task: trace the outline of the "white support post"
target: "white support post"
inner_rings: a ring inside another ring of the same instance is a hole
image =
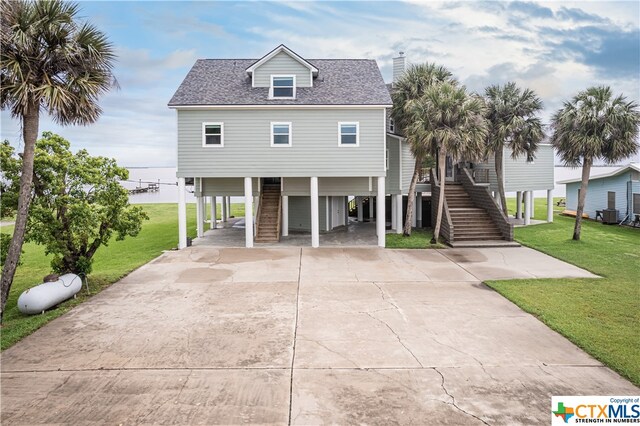
[[[396,233],[400,235],[403,231],[403,225],[404,227],[403,218],[403,195],[401,194],[397,194],[396,197],[396,210],[397,208],[396,217],[397,222],[396,225]]]
[[[369,218],[370,222],[372,222],[374,217],[374,198],[373,196],[369,196]]]
[[[210,229],[216,229],[217,227],[217,197],[214,196],[210,198],[210,215],[211,219],[210,224]]]
[[[203,226],[203,219],[204,213],[203,208],[202,197],[203,196],[199,195],[196,198],[196,226],[197,230],[196,234],[198,238],[202,237],[204,233]]]
[[[360,224],[364,221],[363,202],[363,198],[359,196],[356,196],[357,212],[357,219]]]
[[[522,191],[521,193],[520,191],[516,193],[516,219],[518,219],[518,220],[522,218]]]
[[[531,191],[525,191],[524,194],[524,205],[525,203],[524,210],[524,225],[528,225],[530,224],[531,214]]]
[[[319,247],[319,208],[318,185],[318,177],[311,177],[310,180],[311,213],[311,225],[312,243],[312,247],[316,248]]]
[[[553,189],[549,189],[548,191],[547,189],[547,222],[551,223],[552,221],[553,223]]]
[[[535,212],[535,204],[534,191],[529,191],[530,199],[530,218],[534,218]]]
[[[227,198],[228,197],[224,196],[222,197],[221,198],[221,218],[222,222],[227,222],[229,214],[227,208],[227,202],[226,204]]]
[[[397,209],[396,205],[397,199],[394,195],[391,195],[391,230],[396,230],[397,219],[396,217],[397,213]]]
[[[281,216],[282,221],[281,228],[282,232],[282,236],[288,236],[289,215],[288,202],[288,196],[282,196],[282,218]]]
[[[187,247],[187,228],[186,205],[186,191],[185,178],[178,178],[178,191],[179,195],[178,204],[178,227],[179,233],[178,248],[182,249]]]
[[[416,227],[418,228],[422,228],[422,202],[423,198],[421,192],[417,192],[416,202],[416,206],[415,210],[416,214]]]
[[[417,210],[416,212],[418,201],[418,194],[416,191],[414,206],[412,214],[412,227],[415,228],[417,227]]]
[[[348,226],[349,222],[348,200],[348,196],[344,196],[343,199],[343,204],[344,216],[345,226]]]
[[[249,248],[253,247],[254,228],[253,215],[253,201],[252,178],[250,177],[244,177],[244,187],[245,209],[245,246]]]
[[[376,205],[376,225],[378,244],[379,247],[385,247],[386,236],[385,229],[386,225],[385,210],[385,178],[386,177],[382,176],[378,178],[377,190]]]

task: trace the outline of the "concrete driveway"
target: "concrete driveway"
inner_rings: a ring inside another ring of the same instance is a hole
[[[165,254],[2,353],[2,424],[321,424],[548,424],[552,395],[637,394],[638,389],[481,283],[485,279],[515,277],[585,277],[587,272],[526,248],[422,250],[340,249],[218,249],[199,247]]]

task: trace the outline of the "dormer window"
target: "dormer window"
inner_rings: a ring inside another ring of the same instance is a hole
[[[389,123],[389,131],[392,133],[394,133],[395,129],[395,123],[393,119],[394,118],[390,118]]]
[[[280,76],[272,75],[271,79],[270,98],[275,99],[294,99],[296,90],[295,80],[295,76]]]

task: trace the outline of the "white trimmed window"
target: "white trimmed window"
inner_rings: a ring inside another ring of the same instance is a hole
[[[292,127],[290,122],[271,122],[271,147],[287,147],[291,146],[292,140]]]
[[[221,122],[204,122],[202,125],[202,143],[203,147],[224,147],[224,124]]]
[[[283,75],[272,75],[271,77],[270,98],[275,99],[291,99],[295,98],[296,92],[296,79],[295,75],[291,76]]]
[[[390,118],[389,123],[389,131],[392,133],[396,132],[395,131],[395,123],[393,119],[394,118]]]
[[[359,122],[339,122],[338,125],[339,133],[338,142],[339,146],[359,146]]]

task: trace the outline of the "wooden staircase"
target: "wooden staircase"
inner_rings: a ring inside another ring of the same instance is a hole
[[[269,243],[278,242],[280,238],[281,204],[281,196],[280,185],[268,184],[264,184],[261,191],[256,224],[257,231],[255,241],[258,243]]]
[[[445,187],[445,197],[450,217],[454,228],[455,242],[488,241],[501,241],[505,240],[503,234],[493,221],[486,210],[476,206],[461,184],[457,183],[447,183]]]

